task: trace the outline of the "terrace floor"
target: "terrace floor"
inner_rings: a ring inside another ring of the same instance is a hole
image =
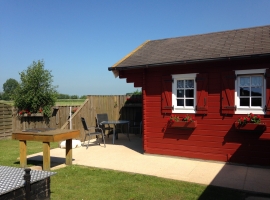
[[[73,149],[73,164],[88,166],[121,171],[149,175],[166,178],[208,185],[212,185],[254,192],[260,194],[270,194],[270,168],[265,168],[230,164],[223,162],[219,162],[178,157],[165,156],[148,154],[144,154],[142,146],[142,139],[138,135],[130,134],[130,142],[124,134],[119,134],[119,139],[115,141],[115,144],[112,144],[112,135],[108,138],[106,138],[106,148],[103,147],[103,143],[99,146],[93,141],[87,150],[86,147],[81,147]],[[51,150],[51,162],[52,170],[65,166],[65,149],[57,148]],[[28,163],[32,160],[42,160],[42,152],[28,156]],[[264,199],[270,199],[270,198],[261,198]]]

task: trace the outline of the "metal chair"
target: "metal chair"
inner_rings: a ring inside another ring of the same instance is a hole
[[[106,129],[108,132],[107,136],[108,138],[110,133],[111,134],[113,130],[113,129],[114,128],[109,125],[105,125],[99,124],[103,121],[109,121],[108,118],[108,117],[107,113],[102,113],[104,114],[97,114],[96,117],[96,121],[97,127],[103,128],[102,129],[103,131],[106,136]]]
[[[142,112],[136,112],[134,118],[134,120],[131,120],[130,123],[130,128],[133,129],[138,129],[140,134],[142,135]],[[136,132],[135,133],[136,135]]]
[[[99,139],[101,138],[98,136],[102,136],[102,139],[104,144],[104,148],[106,147],[105,142],[105,138],[104,133],[102,129],[103,128],[93,126],[89,127],[88,127],[84,118],[82,116],[81,118],[82,124],[84,128],[85,134],[84,142],[85,142],[87,135],[88,137],[88,143],[86,148],[87,150],[90,142],[91,136],[96,136],[96,140],[98,141],[99,145],[100,145]],[[93,132],[89,131],[92,130],[93,130]]]

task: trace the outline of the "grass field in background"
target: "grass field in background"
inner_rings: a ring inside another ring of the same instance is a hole
[[[1,103],[7,104],[13,106],[13,101],[10,101],[0,100],[0,104]]]
[[[79,106],[83,104],[85,100],[86,99],[57,99],[55,106]],[[0,103],[3,103],[13,106],[13,101],[8,101],[0,100]]]
[[[79,106],[83,104],[85,100],[86,99],[58,99],[56,102],[56,106]]]

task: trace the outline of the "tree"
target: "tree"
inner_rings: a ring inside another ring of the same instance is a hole
[[[57,98],[56,86],[52,86],[53,79],[52,78],[51,71],[44,69],[44,62],[39,60],[37,62],[33,61],[32,65],[29,66],[26,71],[19,73],[21,81],[20,85],[16,89],[14,95],[14,106],[21,110],[26,110],[32,113],[37,113],[41,108],[45,116],[49,117],[51,114],[51,107],[54,106]]]
[[[66,94],[61,94],[59,93],[57,98],[60,99],[70,99],[70,95]]]
[[[141,95],[143,93],[137,89],[137,90],[133,92],[133,95]]]
[[[82,99],[87,99],[87,95],[83,95],[79,98]]]
[[[5,100],[12,100],[12,97],[14,93],[16,88],[17,88],[19,84],[17,80],[11,78],[7,80],[3,85],[3,91],[2,98]]]
[[[71,94],[70,99],[78,99],[78,95],[72,95]]]

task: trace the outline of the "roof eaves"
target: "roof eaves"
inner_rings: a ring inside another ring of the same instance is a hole
[[[109,71],[112,71],[115,77],[118,77],[119,73],[118,75],[118,70],[116,68],[117,66],[132,55],[140,49],[150,41],[151,40],[148,40],[146,41],[138,47],[128,54],[123,58],[116,63],[111,67],[108,68]]]
[[[117,71],[121,70],[136,69],[141,68],[156,67],[164,65],[174,65],[178,64],[179,65],[196,63],[207,62],[227,60],[233,60],[246,58],[248,59],[258,57],[265,57],[269,56],[270,58],[270,53],[265,53],[267,54],[257,54],[238,56],[225,57],[209,58],[203,59],[189,60],[185,60],[172,62],[158,63],[148,64],[133,66],[118,67],[117,66]],[[116,69],[113,67],[108,67],[109,71],[116,71]]]
[[[128,58],[140,49],[151,40],[148,40],[146,41],[138,47],[128,54],[123,58],[112,66],[113,67],[117,67],[117,65],[118,65],[122,62]]]

